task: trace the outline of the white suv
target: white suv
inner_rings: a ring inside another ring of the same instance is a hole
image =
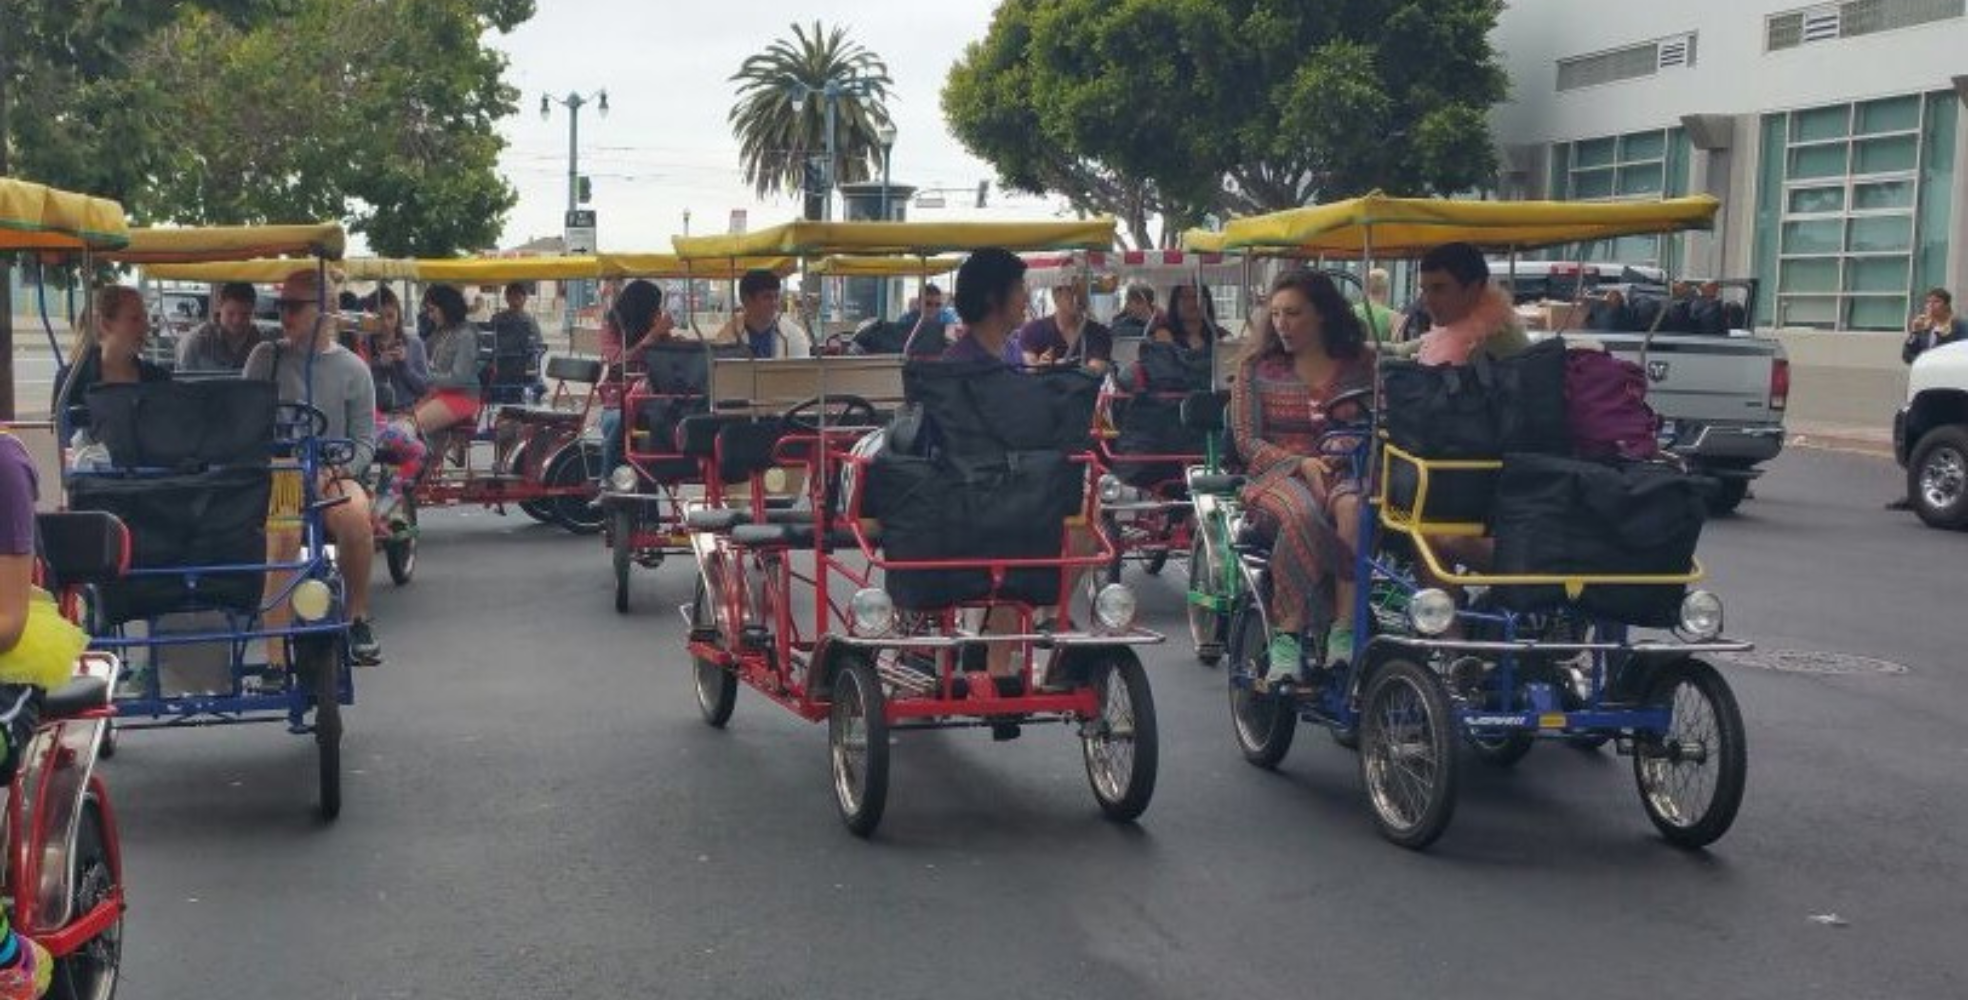
[[[1952,529],[1968,528],[1968,341],[1931,349],[1921,354],[1912,365],[1907,403],[1894,418],[1895,457],[1907,471],[1908,496],[1912,509],[1930,526]]]

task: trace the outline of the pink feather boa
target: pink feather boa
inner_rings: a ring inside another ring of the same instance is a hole
[[[1510,301],[1500,290],[1491,288],[1467,315],[1451,324],[1434,326],[1422,336],[1417,356],[1420,363],[1432,365],[1465,365],[1473,353],[1482,343],[1499,331],[1518,321]]]

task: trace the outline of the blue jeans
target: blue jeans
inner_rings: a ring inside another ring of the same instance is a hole
[[[601,413],[598,424],[602,436],[601,451],[602,459],[600,478],[605,482],[614,469],[623,463],[622,414],[620,408],[604,408]]]

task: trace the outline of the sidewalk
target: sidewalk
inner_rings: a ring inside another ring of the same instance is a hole
[[[1860,453],[1890,460],[1894,457],[1891,426],[1877,427],[1791,419],[1786,421],[1789,446]]]

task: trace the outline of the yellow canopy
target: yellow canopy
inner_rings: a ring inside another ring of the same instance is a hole
[[[299,257],[339,259],[345,250],[346,235],[337,222],[299,225],[150,228],[131,229],[128,245],[107,257],[128,264],[170,264],[206,262],[233,262],[266,258]]]
[[[1223,253],[1226,249],[1226,233],[1203,229],[1192,229],[1184,232],[1181,239],[1181,247],[1186,251],[1194,253]]]
[[[598,257],[591,255],[542,255],[527,257],[433,259],[420,259],[415,262],[416,276],[422,281],[474,285],[489,285],[520,281],[593,279],[600,276]]]
[[[23,250],[91,250],[119,248],[129,241],[129,230],[122,207],[116,202],[52,188],[40,184],[0,177],[0,251]]]
[[[680,258],[693,259],[788,255],[806,257],[842,254],[887,256],[971,251],[987,246],[1017,251],[1109,248],[1114,243],[1115,225],[1112,219],[1103,219],[1056,222],[820,222],[798,221],[746,234],[677,238],[672,241]]]
[[[316,262],[306,258],[278,258],[238,261],[221,261],[181,264],[150,264],[143,266],[144,274],[152,280],[209,283],[246,282],[256,284],[273,284],[281,282],[294,272],[315,270]],[[338,283],[346,279],[345,263],[328,267],[330,277]]]
[[[830,256],[807,267],[809,273],[818,275],[848,277],[926,277],[954,272],[962,263],[964,258],[956,256],[933,257],[929,258],[905,256],[882,257]]]
[[[250,260],[189,263],[148,264],[144,266],[145,275],[155,280],[210,283],[245,282],[260,284],[279,283],[298,270],[314,270],[316,262],[309,258],[274,258]],[[408,260],[391,258],[349,258],[327,268],[335,282],[402,280],[414,279],[417,275],[416,262]]]
[[[674,254],[652,253],[600,253],[598,257],[600,276],[605,278],[700,279],[720,281],[737,279],[747,271],[757,269],[767,270],[783,277],[795,271],[795,260],[784,256],[692,261],[688,262]]]
[[[1512,202],[1393,198],[1377,192],[1357,199],[1234,220],[1222,232],[1226,249],[1287,251],[1299,253],[1361,254],[1369,246],[1379,256],[1415,256],[1438,244],[1461,241],[1492,250],[1521,249],[1631,235],[1708,228],[1720,205],[1714,197],[1702,196],[1647,202]]]
[[[418,277],[417,261],[407,259],[366,257],[345,259],[341,264],[341,269],[349,281],[388,281],[413,280]]]

